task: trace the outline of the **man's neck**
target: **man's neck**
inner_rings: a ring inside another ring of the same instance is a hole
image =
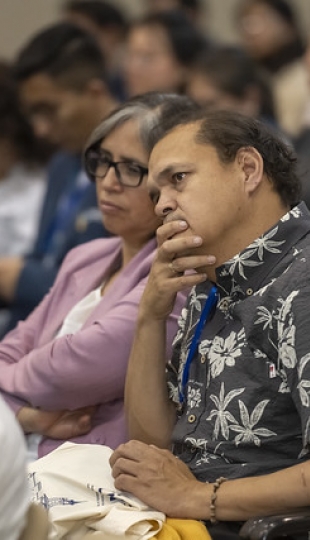
[[[216,282],[216,269],[245,249],[258,238],[263,235],[275,225],[290,209],[280,201],[276,204],[267,203],[264,207],[265,211],[257,211],[253,210],[249,219],[230,234],[225,236],[225,239],[216,246],[208,246],[207,254],[216,256],[216,262],[214,266],[211,266],[206,269],[209,281]]]

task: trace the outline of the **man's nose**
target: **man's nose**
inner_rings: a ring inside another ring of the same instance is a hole
[[[162,193],[161,194],[155,206],[155,211],[156,215],[162,218],[166,216],[176,208],[176,203],[172,198]]]
[[[46,118],[37,116],[32,118],[31,121],[35,135],[40,139],[45,139],[49,138],[50,135],[52,130],[51,126],[51,122],[47,119]]]

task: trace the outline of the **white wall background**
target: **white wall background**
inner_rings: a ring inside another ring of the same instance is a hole
[[[50,23],[56,21],[59,16],[60,10],[61,0],[0,0],[0,57],[9,59],[13,59],[19,49],[33,33]],[[204,25],[208,29],[211,36],[223,41],[236,41],[237,37],[234,25],[234,11],[240,0],[205,0],[208,9],[206,9]],[[296,6],[299,14],[302,27],[306,35],[310,36],[310,0],[291,0],[291,3]],[[111,2],[122,7],[130,16],[135,16],[143,12],[144,0],[110,0]]]

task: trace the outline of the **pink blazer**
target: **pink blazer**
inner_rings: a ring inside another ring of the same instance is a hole
[[[71,440],[76,442],[104,444],[114,448],[127,438],[123,406],[124,384],[128,359],[133,337],[139,302],[146,283],[157,242],[153,239],[139,252],[116,278],[80,331],[73,335],[67,335],[53,340],[69,310],[102,282],[111,267],[116,264],[121,255],[121,242],[117,237],[92,241],[71,250],[64,261],[54,285],[41,303],[25,321],[18,324],[17,328],[8,334],[0,344],[0,387],[3,397],[16,413],[25,403],[46,410],[74,409],[97,404],[97,410],[93,420],[93,428],[88,434]],[[167,341],[167,358],[170,354],[172,341],[177,329],[177,319],[185,302],[185,295],[179,295],[174,310],[168,322]],[[40,444],[39,456],[46,454],[65,441],[45,438]]]

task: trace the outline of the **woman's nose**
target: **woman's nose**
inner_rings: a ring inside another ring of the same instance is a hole
[[[110,167],[105,175],[105,176],[100,179],[100,186],[107,190],[111,190],[116,191],[114,190],[120,191],[122,190],[122,186],[119,180],[116,172],[114,167]]]

